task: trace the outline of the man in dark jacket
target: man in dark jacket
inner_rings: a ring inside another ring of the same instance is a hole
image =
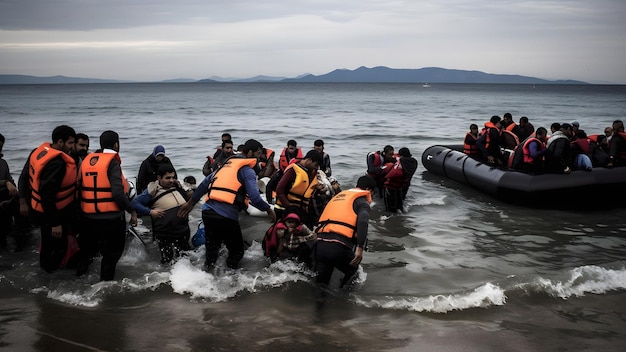
[[[153,151],[142,163],[138,172],[136,188],[137,193],[140,193],[144,191],[149,183],[157,180],[157,173],[160,165],[168,164],[173,166],[169,158],[165,154],[165,150],[162,145],[158,145],[154,147]]]
[[[485,125],[484,131],[476,142],[476,145],[482,153],[485,162],[491,165],[499,165],[504,164],[500,147],[500,138],[501,118],[494,114]]]
[[[559,130],[554,132],[552,136],[548,139],[547,146],[547,150],[545,156],[545,172],[556,173],[570,174],[573,164],[570,142],[571,138],[571,126],[568,122],[561,125]]]

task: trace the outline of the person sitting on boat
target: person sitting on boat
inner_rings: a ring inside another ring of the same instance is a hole
[[[405,147],[399,149],[399,156],[397,161],[391,169],[385,176],[384,189],[384,198],[386,210],[395,213],[399,210],[405,212],[403,205],[403,202],[407,195],[411,180],[418,166],[418,162],[411,154],[409,149]]]
[[[485,126],[481,135],[478,139],[476,143],[482,154],[482,157],[485,162],[491,165],[499,165],[503,164],[503,157],[501,151],[500,139],[501,119],[499,116],[495,115],[490,118],[491,121],[485,122]]]
[[[613,132],[612,127],[608,126],[604,128],[604,134],[606,137],[608,143],[611,140]]]
[[[570,144],[571,126],[568,122],[560,125],[560,129],[552,134],[548,140],[547,145],[547,149],[545,163],[545,172],[558,173],[569,174],[573,166],[572,159],[572,154]]]
[[[169,263],[182,251],[190,249],[189,243],[190,233],[188,217],[178,217],[177,213],[181,206],[190,198],[190,194],[183,189],[177,181],[174,168],[169,165],[161,165],[158,170],[157,175],[157,180],[148,184],[147,189],[133,199],[131,203],[134,210],[141,216],[150,215],[152,222],[152,230],[155,238],[158,244],[161,255],[161,263]]]
[[[501,123],[503,132],[504,131],[508,131],[514,134],[517,138],[519,141],[520,131],[520,127],[513,120],[512,114],[507,112],[503,116]]]
[[[545,144],[547,141],[547,130],[543,127],[539,127],[535,133],[535,135],[528,138],[518,145],[518,146],[515,150],[511,167],[516,170],[537,173],[541,173],[543,170],[544,155],[547,150]]]
[[[593,167],[605,167],[609,162],[608,148],[608,144],[607,137],[603,134],[599,134],[595,136],[589,135],[590,142],[589,146],[591,151],[589,152]]]
[[[579,138],[578,136],[578,132],[580,131],[584,132],[584,130],[581,130],[579,127],[580,125],[578,121],[574,121],[571,123],[572,129],[572,141],[574,141]]]
[[[561,129],[561,124],[557,122],[555,122],[550,125],[551,134],[553,134]],[[548,137],[549,139],[551,135],[548,135]]]
[[[620,120],[614,120],[612,127],[613,134],[609,144],[609,162],[606,167],[622,166],[626,166],[626,134],[624,131],[624,123]]]
[[[590,141],[587,137],[586,133],[582,130],[578,130],[576,137],[576,139],[572,140],[570,144],[572,150],[573,158],[573,164],[575,168],[582,170],[588,171],[592,171],[592,162],[590,156]]]
[[[265,234],[263,246],[265,251],[265,255],[269,257],[274,261],[277,259],[281,260],[294,259],[305,264],[311,268],[313,249],[318,235],[301,222],[301,210],[293,205],[285,209],[283,217],[275,224],[271,226]]]
[[[478,126],[472,123],[469,127],[470,129],[466,134],[464,141],[464,153],[472,157],[476,158],[480,157],[480,151],[476,145],[476,141],[479,139]]]
[[[520,141],[523,141],[530,136],[535,132],[535,128],[534,127],[529,121],[528,117],[524,116],[521,116],[519,122],[519,133],[518,137]]]
[[[380,198],[383,198],[383,192],[384,176],[396,162],[396,157],[393,146],[387,144],[382,151],[369,152],[366,159],[367,165],[367,175],[376,181],[377,186]]]

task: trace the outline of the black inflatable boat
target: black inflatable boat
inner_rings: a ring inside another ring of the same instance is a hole
[[[422,157],[422,164],[429,172],[473,187],[507,202],[541,207],[545,206],[561,208],[586,207],[596,205],[600,207],[625,207],[626,203],[623,198],[626,194],[626,167],[608,168],[595,168],[591,171],[574,170],[569,174],[532,174],[490,166],[463,153],[463,145],[444,146],[435,144],[424,151]]]

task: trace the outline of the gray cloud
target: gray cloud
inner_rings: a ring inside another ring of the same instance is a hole
[[[5,73],[48,75],[58,74],[123,79],[163,79],[178,77],[204,78],[213,75],[244,77],[259,74],[293,76],[307,72],[318,74],[334,69],[381,65],[400,68],[415,68],[430,66],[530,75],[545,78],[568,78],[586,80],[616,80],[626,83],[626,42],[622,38],[625,32],[626,4],[620,0],[600,0],[593,2],[578,0],[538,1],[510,0],[440,0],[436,1],[382,0],[309,1],[281,0],[256,1],[160,0],[0,0],[0,65]]]

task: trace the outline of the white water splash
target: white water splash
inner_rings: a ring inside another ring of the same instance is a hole
[[[472,308],[484,308],[495,305],[503,305],[507,302],[504,290],[494,284],[488,283],[470,292],[446,295],[433,295],[425,297],[387,297],[386,301],[376,300],[372,300],[366,301],[362,299],[356,298],[357,303],[367,307],[376,307],[388,309],[403,310],[407,310],[419,312],[427,312],[444,313],[455,310],[462,310]]]
[[[621,269],[617,270],[604,268],[596,266],[583,266],[571,270],[569,279],[564,282],[551,280],[543,278],[538,278],[533,284],[550,295],[555,297],[559,297],[565,299],[574,296],[578,297],[583,296],[587,293],[601,294],[615,290],[626,289],[626,269]]]

